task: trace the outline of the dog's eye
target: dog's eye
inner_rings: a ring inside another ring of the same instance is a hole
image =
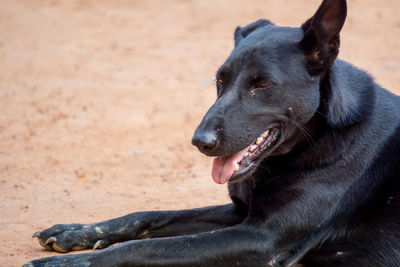
[[[223,80],[221,78],[217,78],[216,80],[217,94],[218,97],[221,95],[223,87]]]
[[[257,82],[254,87],[254,89],[258,88],[262,89],[266,89],[271,87],[275,85],[276,84],[270,81],[259,81],[261,82]]]

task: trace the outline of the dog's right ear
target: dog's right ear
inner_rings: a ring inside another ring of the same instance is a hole
[[[273,23],[267,20],[263,19],[260,19],[242,28],[241,27],[237,27],[234,34],[235,46],[236,47],[239,43],[242,40],[252,32],[257,29],[268,25],[273,25]]]
[[[339,35],[345,21],[347,13],[347,9],[346,0],[324,0],[316,12],[313,17],[312,17],[302,25],[304,36],[300,43],[301,46],[305,52],[309,59],[308,66],[308,71],[313,75],[317,75],[323,71],[329,69],[333,64],[339,52],[340,40]]]

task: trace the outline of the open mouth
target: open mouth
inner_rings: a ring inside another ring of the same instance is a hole
[[[214,158],[213,162],[212,175],[213,179],[216,183],[223,184],[227,182],[236,182],[245,178],[249,175],[250,171],[254,169],[271,151],[275,149],[280,140],[282,135],[282,131],[279,125],[274,124],[274,125],[270,127],[253,142],[247,147],[233,155]]]

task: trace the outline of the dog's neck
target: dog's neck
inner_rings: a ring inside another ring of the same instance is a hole
[[[278,155],[273,155],[265,163],[270,166],[274,165],[280,168],[278,162],[285,162],[294,167],[305,168],[312,168],[318,165],[322,165],[335,159],[339,159],[342,152],[350,148],[348,143],[344,143],[340,140],[349,140],[348,136],[357,128],[363,127],[363,122],[367,121],[374,110],[374,105],[375,85],[371,77],[363,71],[341,60],[337,60],[331,69],[327,72],[321,75],[320,88],[321,99],[319,107],[314,115],[307,123],[303,125],[303,130],[299,129],[296,133],[282,144],[279,148]],[[328,156],[319,149],[315,149],[315,147],[322,148],[329,145],[328,151],[332,153]],[[334,144],[325,144],[325,138],[332,140],[332,135],[336,141]],[[288,166],[280,166],[284,169]]]
[[[317,112],[322,114],[325,116],[326,122],[329,126],[335,129],[341,129],[362,122],[374,108],[374,102],[373,102],[375,91],[375,85],[371,77],[365,72],[342,60],[336,60],[335,64],[332,67],[321,79],[320,86],[320,91],[321,97],[320,106]]]

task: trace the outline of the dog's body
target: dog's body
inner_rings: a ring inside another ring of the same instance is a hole
[[[210,109],[197,129],[192,142],[205,154],[214,156],[213,177],[217,183],[229,182],[229,190],[233,204],[192,210],[134,213],[117,219],[89,225],[57,225],[49,229],[35,233],[44,247],[61,252],[91,248],[103,248],[113,243],[132,240],[121,245],[90,253],[39,259],[26,266],[289,266],[299,263],[310,266],[400,266],[400,98],[379,87],[366,73],[343,61],[336,60],[339,46],[339,34],[346,16],[346,0],[325,0],[315,15],[300,28],[281,28],[263,19],[235,31],[235,49],[217,73],[218,99]]]

